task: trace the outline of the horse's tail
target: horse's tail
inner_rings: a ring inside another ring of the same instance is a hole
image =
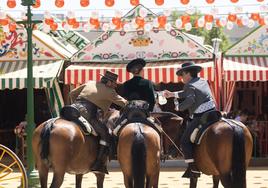
[[[239,126],[234,126],[233,146],[232,157],[232,171],[231,175],[232,183],[232,188],[245,188],[246,186],[246,171],[245,152],[245,141],[243,128]]]
[[[40,137],[41,151],[40,153],[41,159],[48,159],[49,151],[49,144],[50,134],[54,126],[54,121],[52,120],[50,120],[46,122],[41,132]]]
[[[139,128],[138,131],[139,132],[136,132],[132,146],[132,151],[131,149],[132,155],[132,170],[134,181],[134,188],[139,188],[144,187],[145,180],[146,162],[146,151],[145,140],[144,136],[141,132]]]

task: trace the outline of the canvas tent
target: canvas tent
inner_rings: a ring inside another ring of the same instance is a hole
[[[267,90],[268,82],[268,26],[262,26],[257,28],[227,50],[224,55],[222,68],[224,77],[224,89],[223,102],[225,111],[229,111],[231,108],[233,98],[237,96],[234,95],[235,88],[239,87],[242,88],[250,87],[258,89],[258,95],[263,96],[267,96],[268,94]],[[261,105],[261,99],[256,99],[258,104]],[[261,108],[258,108],[256,113],[261,113]]]
[[[46,92],[49,99],[51,109],[54,117],[59,114],[59,110],[63,105],[63,101],[61,92],[59,87],[58,76],[61,70],[64,60],[69,58],[77,51],[73,48],[69,48],[67,49],[62,45],[51,37],[44,33],[38,30],[34,30],[33,35],[33,68],[34,88],[39,89],[44,88]],[[27,87],[26,83],[27,81],[27,34],[25,30],[20,26],[16,31],[11,33],[5,34],[2,32],[0,35],[6,37],[2,37],[0,51],[0,90],[11,89],[9,90],[18,89],[22,89]]]
[[[187,60],[192,60],[204,67],[204,68],[200,75],[210,81],[214,81],[213,53],[207,48],[195,41],[190,36],[173,28],[169,31],[162,29],[154,29],[151,31],[147,32],[143,30],[126,32],[124,31],[116,31],[112,30],[104,33],[94,41],[78,52],[71,59],[73,65],[69,66],[65,71],[65,84],[79,85],[90,79],[99,80],[102,73],[106,70],[111,70],[116,72],[119,76],[119,81],[123,82],[131,78],[130,74],[126,70],[126,64],[131,60],[137,58],[143,58],[148,62],[144,70],[144,77],[149,79],[156,83],[163,82],[178,82],[179,78],[175,74],[177,69]],[[143,5],[138,5],[123,17],[122,20],[130,21],[136,18],[139,14],[139,9],[146,9]],[[157,16],[147,8],[148,15],[147,13],[146,21],[151,22]]]

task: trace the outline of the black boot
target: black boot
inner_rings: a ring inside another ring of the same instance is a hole
[[[109,148],[106,146],[100,145],[99,150],[97,156],[97,158],[93,165],[91,167],[92,172],[98,173],[102,173],[109,174],[108,172],[106,163],[108,154],[109,150],[108,152]]]
[[[193,163],[189,163],[188,166],[187,170],[185,172],[182,176],[184,178],[196,178],[200,177],[201,173],[197,167],[195,163],[196,162],[191,162]]]

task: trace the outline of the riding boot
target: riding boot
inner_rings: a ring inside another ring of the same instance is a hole
[[[108,172],[106,163],[108,154],[109,150],[108,152],[109,148],[106,146],[100,145],[99,150],[97,156],[97,158],[93,165],[91,167],[92,172],[98,173],[102,173],[109,174]]]
[[[195,163],[196,162],[192,162],[188,164],[188,167],[184,174],[181,176],[184,178],[196,178],[200,177],[201,173],[197,167]]]

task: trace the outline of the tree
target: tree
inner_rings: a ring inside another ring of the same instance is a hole
[[[223,33],[223,28],[218,27],[214,27],[210,30],[206,30],[205,28],[198,28],[194,27],[195,23],[202,15],[200,13],[196,13],[190,16],[190,21],[193,27],[190,31],[186,31],[183,29],[184,32],[198,36],[200,36],[204,37],[204,44],[213,46],[212,41],[213,38],[220,38],[222,41],[220,45],[220,47],[221,51],[225,51],[229,46],[229,41],[224,32]],[[171,15],[171,19],[175,25],[175,22],[183,13],[184,12],[174,11],[173,11]]]

